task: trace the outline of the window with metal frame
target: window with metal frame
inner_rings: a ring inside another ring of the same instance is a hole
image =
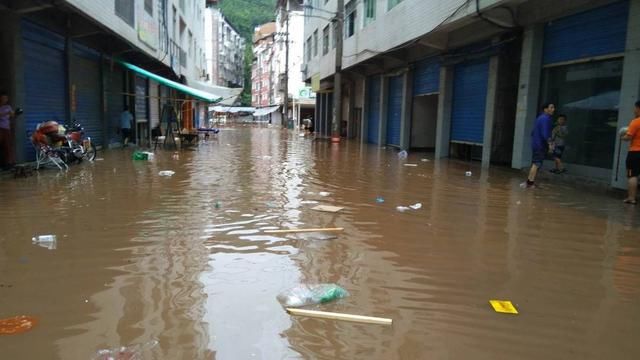
[[[349,38],[355,34],[357,13],[356,6],[356,0],[351,0],[345,7],[345,38]]]
[[[315,58],[318,54],[318,30],[316,29],[313,34],[313,55]]]
[[[403,1],[404,0],[388,0],[388,10],[390,10]]]
[[[376,17],[376,0],[364,0],[364,24],[365,26],[374,21]]]
[[[323,30],[323,50],[322,54],[325,55],[328,53],[329,49],[329,44],[330,38],[329,31],[330,33],[329,25],[327,25]]]
[[[135,3],[130,0],[115,0],[115,14],[119,17],[129,25],[133,27],[135,19],[134,16]]]
[[[153,16],[153,0],[144,0],[144,8],[147,13],[152,16]]]

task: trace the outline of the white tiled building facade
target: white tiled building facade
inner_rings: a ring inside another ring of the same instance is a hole
[[[205,11],[205,46],[207,69],[209,77],[207,81],[213,85],[233,87],[242,87],[244,83],[244,62],[245,40],[221,13],[214,2],[210,2]]]

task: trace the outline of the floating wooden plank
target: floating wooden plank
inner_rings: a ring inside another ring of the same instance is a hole
[[[319,318],[338,320],[354,322],[375,324],[384,325],[392,325],[392,319],[364,316],[347,314],[341,313],[337,313],[318,311],[301,309],[291,308],[287,308],[286,310],[289,314],[299,316],[305,316]]]
[[[342,231],[345,229],[343,228],[311,228],[309,229],[295,229],[273,230],[266,230],[265,233],[273,234],[288,233],[296,233],[317,232],[335,232]]]
[[[336,213],[344,209],[343,207],[330,206],[326,205],[319,205],[311,209],[317,211]]]

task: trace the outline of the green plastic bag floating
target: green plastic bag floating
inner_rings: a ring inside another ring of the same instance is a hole
[[[133,160],[148,160],[148,154],[147,154],[143,152],[135,151],[132,156]]]
[[[349,293],[341,287],[335,284],[318,284],[316,285],[301,285],[290,289],[279,294],[277,298],[281,304],[286,307],[300,307],[309,305],[325,303],[344,298],[349,296]]]

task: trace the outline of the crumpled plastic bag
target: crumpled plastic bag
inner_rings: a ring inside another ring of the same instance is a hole
[[[165,170],[161,171],[157,174],[160,176],[170,177],[175,174],[175,172],[171,170]]]
[[[148,358],[151,349],[158,345],[157,339],[143,344],[136,344],[128,346],[123,346],[116,348],[98,350],[96,354],[93,358],[93,360],[144,360]]]
[[[309,305],[325,303],[342,298],[348,297],[349,293],[341,287],[335,284],[318,284],[316,285],[301,285],[285,291],[278,295],[277,298],[281,304],[286,307],[301,307]]]

